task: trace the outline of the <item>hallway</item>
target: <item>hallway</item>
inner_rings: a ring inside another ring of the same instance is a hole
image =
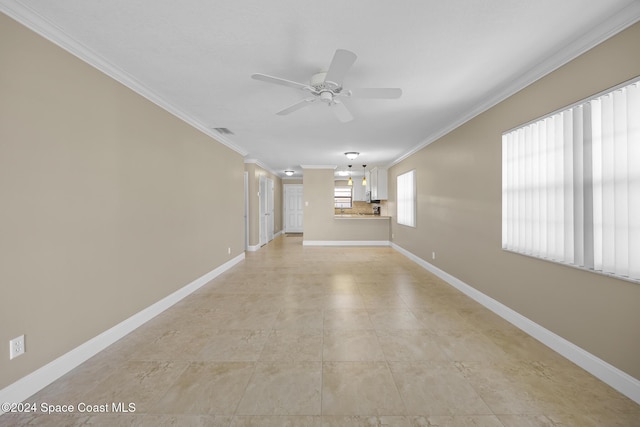
[[[257,252],[248,252],[242,262],[26,401],[26,402],[75,405],[77,411],[71,414],[0,415],[0,425],[93,425],[116,426],[142,425],[215,426],[404,426],[640,426],[640,406],[501,319],[389,247],[303,247],[301,235],[279,237]],[[135,403],[135,413],[78,413],[78,404],[107,405],[110,410],[112,402]]]

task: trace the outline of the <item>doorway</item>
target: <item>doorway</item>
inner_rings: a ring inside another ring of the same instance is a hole
[[[303,202],[303,184],[285,184],[284,189],[284,233],[303,233],[303,228],[304,209]]]

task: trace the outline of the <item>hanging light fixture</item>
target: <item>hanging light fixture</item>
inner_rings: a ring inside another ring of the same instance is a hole
[[[352,165],[348,165],[349,169],[349,175],[348,184],[349,186],[353,186],[353,181],[351,176],[350,173]]]
[[[366,174],[366,165],[363,165],[364,173],[363,179],[362,181],[362,185],[365,186],[367,185]]]
[[[350,160],[353,160],[358,157],[360,153],[358,152],[344,152],[345,156]]]

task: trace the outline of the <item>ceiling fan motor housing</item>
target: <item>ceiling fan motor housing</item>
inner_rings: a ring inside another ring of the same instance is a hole
[[[319,96],[321,100],[321,101],[325,102],[329,104],[332,103],[333,99],[333,93],[330,91],[326,90],[320,92]]]

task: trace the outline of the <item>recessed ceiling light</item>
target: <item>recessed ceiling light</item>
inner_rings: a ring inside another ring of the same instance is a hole
[[[360,153],[358,152],[344,152],[345,156],[350,160],[353,160],[358,157]]]

